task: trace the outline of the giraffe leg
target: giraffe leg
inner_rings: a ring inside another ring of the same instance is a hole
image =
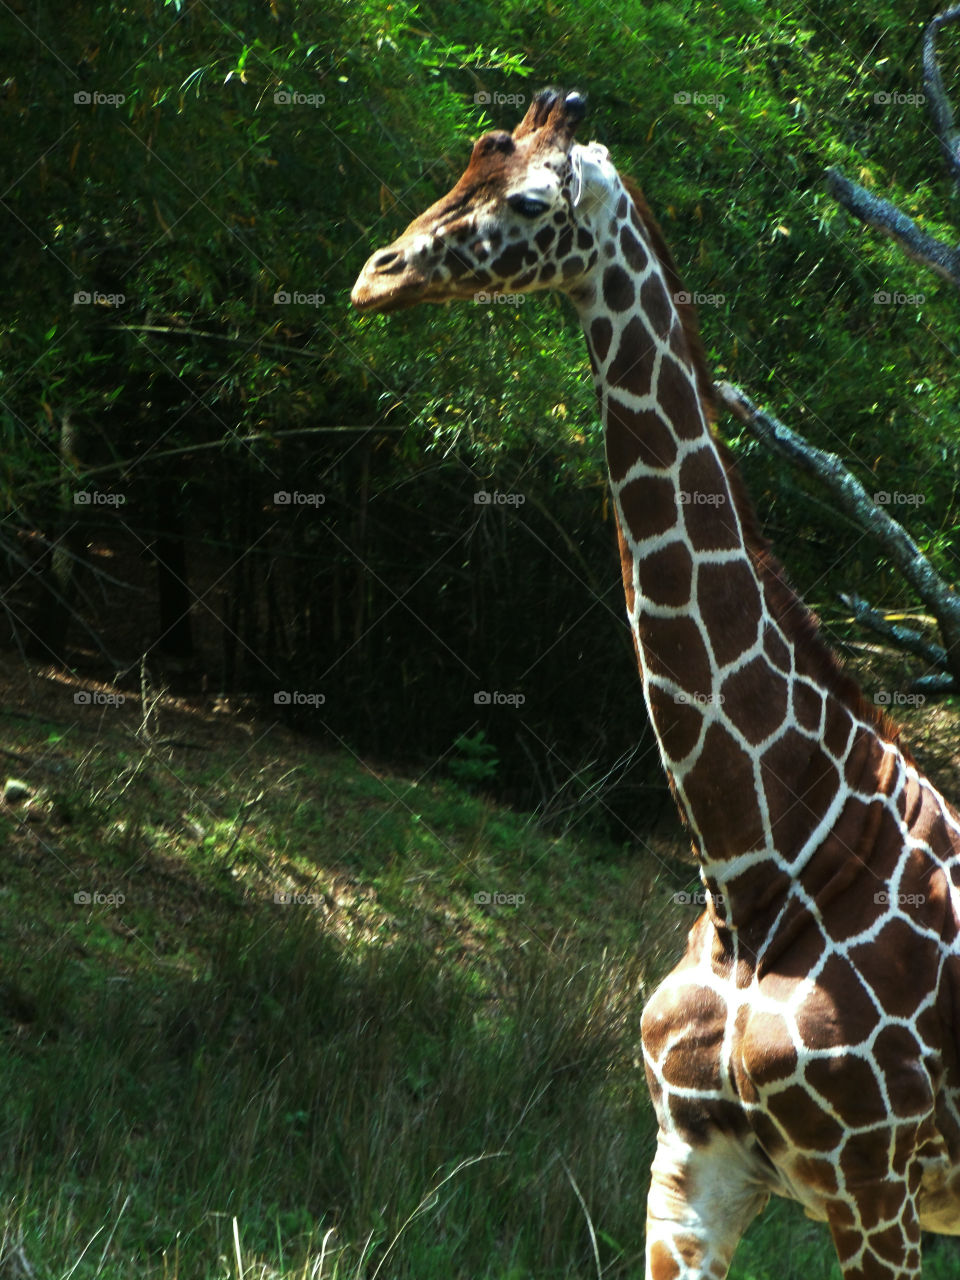
[[[896,1178],[856,1188],[849,1200],[835,1201],[827,1206],[827,1217],[845,1280],[919,1280],[921,1273],[920,1227],[915,1200],[904,1181]]]
[[[675,1134],[660,1130],[647,1205],[646,1280],[724,1280],[741,1235],[769,1196],[758,1179],[756,1166],[741,1141],[721,1133],[702,1144],[692,1145]]]

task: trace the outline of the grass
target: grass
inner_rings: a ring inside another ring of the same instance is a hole
[[[42,712],[0,712],[10,773],[26,782],[30,797],[0,808],[7,857],[0,875],[0,1151],[0,1276],[206,1280],[220,1277],[481,1280],[642,1275],[644,1197],[655,1129],[638,1062],[638,1022],[644,994],[674,960],[691,913],[670,899],[693,880],[689,868],[591,839],[559,838],[447,780],[413,779],[323,751],[286,733],[173,709],[145,737],[133,706],[91,726],[52,700]],[[828,1232],[778,1203],[749,1231],[731,1273],[735,1280],[797,1280],[834,1274]],[[924,1276],[947,1280],[957,1269],[946,1241],[928,1251]]]

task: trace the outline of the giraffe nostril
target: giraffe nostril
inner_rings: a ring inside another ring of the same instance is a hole
[[[397,250],[386,250],[375,256],[371,265],[374,270],[380,272],[393,272],[403,267],[403,257]]]

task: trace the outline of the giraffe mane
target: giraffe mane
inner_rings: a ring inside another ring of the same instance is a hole
[[[756,513],[730,449],[713,428],[717,418],[717,400],[700,333],[697,312],[691,301],[677,300],[685,295],[679,274],[662,232],[638,183],[622,174],[621,178],[644,226],[649,244],[663,273],[679,316],[694,372],[701,404],[723,466],[735,509],[741,525],[745,546],[760,580],[773,616],[810,662],[814,678],[863,721],[873,726],[881,738],[897,745],[909,760],[909,754],[899,740],[900,728],[880,707],[868,703],[857,681],[844,668],[840,660],[824,638],[818,618],[795,591],[761,531]]]

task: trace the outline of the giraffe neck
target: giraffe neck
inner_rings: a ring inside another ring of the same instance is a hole
[[[609,476],[618,523],[625,593],[647,706],[671,787],[694,838],[712,908],[719,920],[736,927],[776,905],[835,824],[858,779],[881,767],[884,754],[900,759],[818,638],[813,620],[756,541],[748,508],[736,489],[710,429],[702,392],[708,381],[700,368],[695,336],[684,326],[675,270],[650,214],[617,176],[601,229],[599,265],[574,297],[587,340],[604,429]]]

